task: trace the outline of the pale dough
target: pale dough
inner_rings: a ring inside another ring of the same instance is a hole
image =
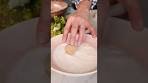
[[[97,67],[97,49],[96,49],[88,44],[87,43],[83,43],[80,47],[77,48],[77,50],[74,55],[71,55],[73,56],[67,54],[65,51],[65,49],[64,49],[67,44],[62,44],[56,47],[53,53],[52,60],[53,58],[53,63],[57,66],[63,71],[69,72],[72,73],[84,73],[95,70]]]

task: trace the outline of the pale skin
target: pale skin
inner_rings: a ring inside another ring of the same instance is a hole
[[[81,44],[85,41],[85,31],[87,28],[90,32],[92,36],[92,37],[96,37],[96,31],[92,25],[89,21],[88,19],[89,13],[90,3],[92,3],[88,0],[83,0],[78,6],[78,7],[75,13],[72,14],[68,19],[66,25],[64,29],[63,40],[63,42],[73,45],[79,46]],[[120,3],[124,5],[122,6],[128,10],[129,17],[133,30],[138,31],[142,31],[143,29],[143,20],[138,0],[116,0]],[[45,44],[44,43],[48,42],[48,33],[47,28],[49,27],[44,27],[42,26],[47,26],[48,22],[47,19],[48,21],[47,17],[45,17],[44,13],[47,13],[48,8],[46,8],[48,4],[46,3],[50,0],[43,0],[44,7],[42,9],[40,18],[38,26],[38,31],[36,31],[40,34],[37,34],[38,41],[43,41],[39,43]],[[109,7],[109,0],[98,0],[102,6],[98,6],[99,13],[98,15],[98,19],[99,23],[98,28],[103,28],[105,20],[107,16]],[[62,1],[64,0],[59,0]]]

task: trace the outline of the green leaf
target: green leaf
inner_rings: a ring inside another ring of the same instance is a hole
[[[65,22],[65,18],[62,16],[60,20],[62,24],[63,24],[67,23]]]
[[[56,23],[56,27],[55,25],[53,31],[57,31],[61,29],[61,24],[59,22],[57,25]]]
[[[64,27],[66,23],[66,20],[64,16],[58,17],[59,16],[54,16],[53,19],[53,23],[52,21],[51,26],[50,30],[51,28],[51,33],[52,37],[58,35],[62,34],[64,30]]]
[[[51,30],[55,29],[54,28],[54,23],[51,23]]]
[[[59,17],[58,16],[54,16],[54,20],[56,24],[57,23],[59,22]]]
[[[61,31],[56,31],[56,35],[60,35],[61,33]]]

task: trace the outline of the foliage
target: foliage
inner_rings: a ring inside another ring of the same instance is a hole
[[[60,17],[57,16],[54,16],[53,21],[51,24],[51,28],[50,26],[51,32],[51,36],[55,36],[63,33],[64,28],[66,21],[65,17],[61,16],[62,17],[58,16]]]
[[[41,3],[41,0],[29,0],[31,1],[23,6],[18,6],[12,9],[9,8],[8,4],[8,0],[0,0],[0,30],[1,30],[15,24],[23,21],[28,20],[32,18],[37,17],[39,16],[39,12]]]

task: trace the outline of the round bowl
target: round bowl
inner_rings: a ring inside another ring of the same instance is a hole
[[[58,16],[64,14],[68,6],[69,5],[65,2],[59,1],[51,1],[51,16],[53,17],[54,16]]]
[[[60,34],[62,35],[58,35],[56,36],[51,38],[51,71],[55,72],[61,75],[70,76],[75,77],[86,76],[91,75],[97,73],[97,69],[91,71],[91,72],[76,74],[71,73],[63,71],[59,69],[57,69],[59,68],[55,66],[52,60],[52,54],[53,56],[52,51],[55,49],[53,48],[57,48],[55,47],[62,43],[62,36],[64,35]],[[87,34],[86,37],[86,42],[93,46],[93,47],[97,49],[97,38],[92,38],[92,36]]]

